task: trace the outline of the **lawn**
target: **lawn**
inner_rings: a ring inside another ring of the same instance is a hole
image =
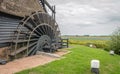
[[[109,55],[109,53],[101,49],[91,48],[85,46],[77,45],[72,45],[72,48],[67,49],[70,51],[72,51],[72,52],[64,56],[65,57],[67,57],[60,60],[57,60],[42,66],[38,66],[38,67],[22,71],[18,73],[15,74],[92,74],[90,70],[90,62],[92,59],[96,59],[100,60],[100,74],[120,74],[120,56],[116,55],[112,56],[113,55]]]

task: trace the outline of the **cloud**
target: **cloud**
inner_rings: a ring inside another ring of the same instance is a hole
[[[63,0],[65,1],[61,0],[47,0],[51,3],[55,4],[57,8],[57,13],[56,17],[59,25],[60,27],[60,29],[63,35],[67,34],[67,35],[71,34],[73,35],[80,34],[84,35],[83,34],[99,35],[103,34],[102,35],[108,34],[107,35],[111,34],[114,30],[115,29],[119,26],[120,22],[120,11],[119,9],[120,5],[120,1],[118,0]]]

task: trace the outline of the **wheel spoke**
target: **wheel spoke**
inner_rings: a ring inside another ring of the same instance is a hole
[[[48,26],[46,26],[46,31],[47,35],[49,35]]]
[[[45,27],[46,36],[47,34],[47,28],[45,24],[44,29]]]
[[[34,28],[36,27],[41,23],[39,17],[38,19],[38,14],[36,17],[34,14],[34,18],[37,17],[36,20],[38,21],[34,21],[31,17],[29,20],[29,21]],[[41,31],[39,28],[35,29],[39,32]],[[36,22],[39,21],[39,24]],[[41,33],[38,34],[43,35]]]
[[[30,24],[31,22],[31,24],[34,28],[38,25],[37,24],[31,17],[28,21]]]
[[[44,19],[42,17],[44,16],[41,14],[39,14],[39,21],[40,19],[41,23],[44,23]]]
[[[15,55],[24,51],[28,48],[31,47],[37,43],[38,42],[35,42],[33,43],[28,46],[26,46],[22,47],[15,51],[10,54],[11,56],[15,56]]]
[[[31,53],[30,55],[34,55],[35,54],[37,50],[35,48]]]
[[[35,44],[28,52],[28,56],[33,55],[31,53],[35,50],[36,46]]]
[[[40,19],[39,14],[35,14],[37,15],[33,15],[34,18],[36,22],[36,24],[41,24],[42,22]]]
[[[47,28],[47,35],[50,36],[49,29],[48,25]]]
[[[42,28],[44,32],[44,34],[46,34],[45,25],[43,25]]]
[[[34,30],[34,34],[35,33],[40,36],[42,35],[35,29],[35,31],[34,28],[33,29],[30,25],[26,24],[23,26],[27,27],[30,31],[33,31]]]
[[[42,29],[40,28],[42,27],[39,27],[40,31],[41,34],[44,35],[44,33]]]

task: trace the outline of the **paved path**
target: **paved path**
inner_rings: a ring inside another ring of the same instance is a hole
[[[13,73],[17,72],[27,69],[35,67],[40,65],[44,65],[45,64],[53,61],[58,59],[59,58],[50,57],[52,56],[42,55],[34,55],[36,56],[27,57],[20,59],[15,60],[6,64],[7,65],[0,65],[0,74],[15,74]],[[57,55],[61,56],[70,52],[61,50],[53,54],[57,54]]]

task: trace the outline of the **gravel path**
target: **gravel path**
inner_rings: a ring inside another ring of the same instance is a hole
[[[36,56],[27,57],[20,59],[15,60],[6,64],[7,65],[0,65],[0,74],[13,74],[20,71],[30,68],[37,67],[35,66],[43,65],[47,63],[51,62],[58,59],[58,58],[51,57],[46,55],[34,55]],[[55,54],[61,56],[65,55],[65,54],[69,53],[69,52],[65,50],[66,51],[61,50],[59,51],[53,54]]]

